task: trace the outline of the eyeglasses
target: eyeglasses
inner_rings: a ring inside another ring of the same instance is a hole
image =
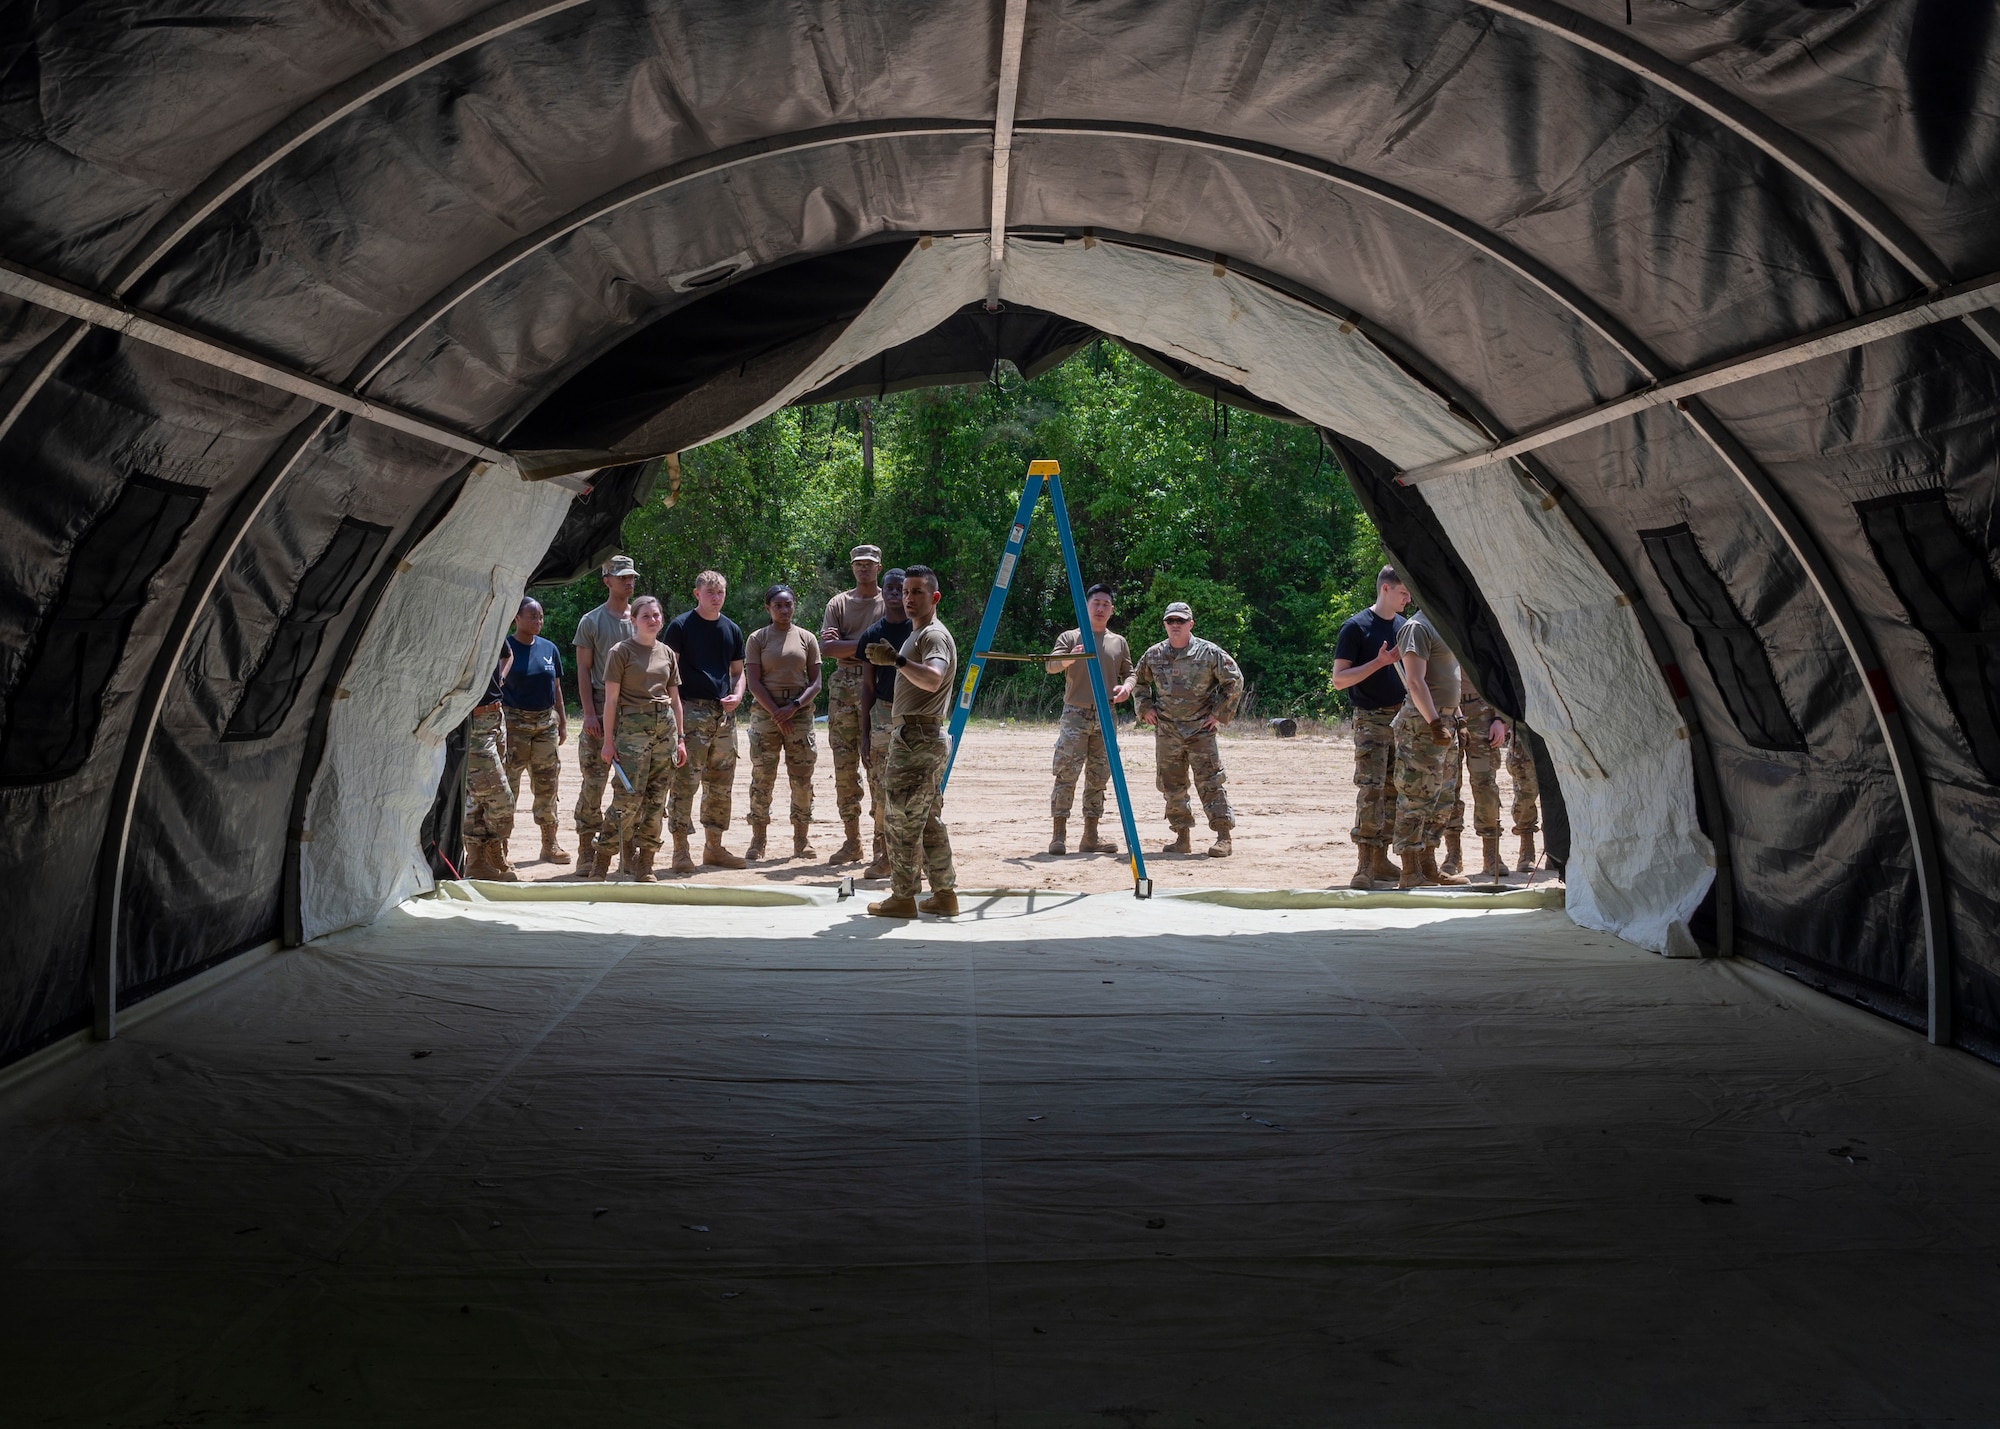
[[[1174,625],[1191,624],[1191,618],[1187,617],[1170,617],[1165,617],[1165,623]]]

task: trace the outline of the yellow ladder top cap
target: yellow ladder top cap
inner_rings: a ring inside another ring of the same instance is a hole
[[[1059,474],[1059,463],[1054,460],[1046,459],[1031,461],[1028,468],[1028,474],[1032,476],[1047,476]]]

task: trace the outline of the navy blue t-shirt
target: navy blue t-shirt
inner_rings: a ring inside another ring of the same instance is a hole
[[[723,700],[735,686],[729,670],[732,663],[746,659],[746,640],[740,627],[725,615],[711,622],[701,617],[697,608],[679,614],[667,625],[662,638],[679,658],[683,700]]]
[[[1370,607],[1345,621],[1339,632],[1334,654],[1336,659],[1345,659],[1353,665],[1366,664],[1375,659],[1384,643],[1394,650],[1404,619],[1401,615],[1382,618]],[[1405,689],[1399,665],[1392,664],[1345,690],[1355,705],[1364,709],[1380,709],[1400,706],[1405,697]]]
[[[513,665],[501,688],[501,700],[506,707],[526,711],[544,711],[554,708],[560,696],[561,657],[558,647],[548,639],[538,636],[528,645],[510,633],[506,643],[513,656]]]
[[[914,630],[914,622],[906,618],[899,622],[889,622],[885,616],[857,635],[855,650],[858,657],[866,659],[860,654],[875,640],[886,640],[899,651]],[[871,666],[875,689],[875,700],[893,704],[895,680],[898,672],[894,666]]]

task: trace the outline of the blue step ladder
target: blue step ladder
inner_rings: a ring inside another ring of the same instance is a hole
[[[1056,460],[1039,460],[1029,463],[1027,479],[989,595],[950,722],[950,753],[941,786],[947,784],[985,665],[991,659],[1043,662],[1066,657],[992,652],[991,645],[1045,481],[1056,524],[1086,662],[1132,872],[1135,898],[1151,898],[1153,881],[1147,876],[1117,741],[1115,721],[1084,594],[1084,588]]]

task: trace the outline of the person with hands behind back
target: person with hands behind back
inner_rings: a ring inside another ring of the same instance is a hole
[[[751,769],[749,821],[753,835],[745,856],[752,860],[765,857],[766,835],[780,754],[786,762],[790,785],[790,813],[794,831],[793,857],[814,857],[810,836],[814,792],[811,778],[817,759],[813,709],[821,686],[821,649],[815,636],[792,623],[798,602],[790,586],[779,584],[767,589],[765,603],[771,622],[748,636],[745,659],[746,682],[755,704],[748,723]]]
[[[1427,884],[1464,885],[1467,879],[1439,871],[1434,853],[1456,788],[1449,776],[1450,757],[1456,745],[1461,686],[1458,662],[1421,610],[1407,618],[1397,639],[1406,689],[1406,700],[1394,720],[1397,800],[1394,841],[1402,860],[1398,888],[1411,888]]]
[[[607,766],[615,765],[612,782],[616,785],[607,819],[617,831],[624,872],[636,882],[655,882],[652,864],[660,846],[663,815],[671,793],[673,769],[685,762],[678,666],[674,651],[658,638],[666,619],[657,597],[641,596],[630,605],[635,635],[613,647],[606,663],[601,756]]]

